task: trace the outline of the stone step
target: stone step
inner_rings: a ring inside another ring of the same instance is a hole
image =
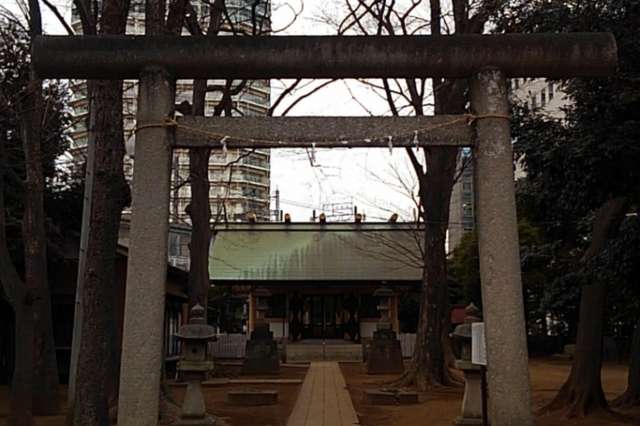
[[[324,361],[347,362],[363,362],[363,352],[362,345],[358,344],[342,344],[334,345],[312,344],[289,344],[286,348],[287,363]]]

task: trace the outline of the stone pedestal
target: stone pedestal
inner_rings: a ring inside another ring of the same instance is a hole
[[[259,323],[251,334],[251,338],[246,344],[246,351],[243,369],[243,374],[275,374],[279,373],[279,369],[280,363],[277,342],[273,340],[273,333],[269,331],[269,325],[266,323]]]
[[[207,414],[202,392],[200,381],[188,381],[187,388],[182,407],[181,414],[178,420],[172,424],[175,426],[189,426],[193,425],[212,426],[216,424],[215,419]]]
[[[364,402],[371,405],[406,405],[419,403],[419,397],[417,392],[413,391],[382,390],[365,390],[364,397]]]
[[[382,328],[377,330],[374,334],[367,357],[367,374],[398,374],[404,371],[400,341],[396,337],[396,333],[389,328]]]
[[[482,394],[481,367],[473,364],[468,361],[458,360],[455,367],[463,371],[465,380],[465,387],[462,405],[461,415],[456,418],[454,424],[459,425],[482,425]]]

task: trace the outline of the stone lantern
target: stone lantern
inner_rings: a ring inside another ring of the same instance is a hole
[[[263,287],[258,287],[252,292],[256,299],[256,318],[254,328],[249,339],[246,344],[245,359],[243,365],[243,373],[248,374],[275,374],[279,372],[279,355],[277,346],[277,342],[273,340],[273,332],[270,331],[269,324],[266,320],[267,313],[269,308],[269,299],[271,292],[267,289]]]
[[[267,289],[263,287],[257,287],[253,292],[253,294],[256,298],[256,319],[254,329],[256,330],[266,324],[266,319],[269,308],[269,297],[271,297],[271,292]]]
[[[392,290],[387,287],[380,287],[374,291],[373,296],[379,298],[379,303],[377,309],[380,314],[380,318],[377,324],[377,330],[392,330],[390,315],[391,304],[391,300],[394,294]]]
[[[179,419],[173,425],[215,425],[215,420],[207,415],[202,392],[201,382],[206,379],[207,373],[213,369],[213,362],[209,360],[207,352],[208,342],[216,336],[214,328],[206,324],[205,309],[200,305],[196,305],[191,308],[188,324],[181,327],[176,336],[182,341],[182,355],[177,367],[180,377],[188,383]]]
[[[392,328],[390,315],[391,305],[391,301],[394,294],[390,288],[384,286],[375,290],[373,295],[379,298],[379,303],[377,307],[380,313],[380,317],[367,356],[367,374],[390,374],[401,373],[404,369],[400,342]]]
[[[452,335],[457,348],[459,359],[456,360],[455,364],[457,368],[463,371],[465,380],[465,387],[462,405],[461,415],[456,418],[455,425],[483,425],[482,398],[482,366],[473,364],[471,360],[472,334],[472,324],[481,321],[481,311],[472,303],[465,308],[465,316],[464,323],[457,326]]]

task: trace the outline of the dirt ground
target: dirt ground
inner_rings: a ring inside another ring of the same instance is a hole
[[[370,376],[365,373],[364,364],[340,364],[362,426],[451,426],[454,419],[459,416],[463,389],[441,389],[421,394],[419,404],[410,406],[373,406],[365,403],[363,397],[365,389],[378,389],[397,376],[390,375]],[[534,409],[537,411],[552,399],[568,375],[570,368],[570,361],[545,358],[547,359],[533,359],[530,363]],[[589,417],[585,419],[566,419],[559,412],[537,417],[536,422],[537,426],[584,425],[588,426],[605,425],[640,425],[640,409],[624,412],[627,418],[618,420],[607,417]],[[602,379],[607,398],[612,399],[624,391],[628,374],[626,366],[615,364],[608,364],[603,367]]]
[[[284,426],[292,410],[301,386],[300,384],[268,384],[250,385],[227,384],[204,388],[206,410],[231,426]],[[238,407],[230,406],[225,403],[226,393],[233,390],[264,390],[277,390],[279,400],[278,405],[257,407]],[[308,368],[297,368],[282,367],[279,376],[250,376],[240,375],[241,366],[224,366],[217,370],[216,377],[221,378],[256,379],[297,379],[304,380]],[[0,386],[0,426],[7,426],[6,417],[8,413],[8,390],[6,386]],[[36,426],[65,426],[64,411],[61,416],[43,417],[36,418]],[[185,386],[169,386],[170,390],[175,401],[180,405],[184,396]],[[61,399],[66,398],[66,386],[61,386]]]
[[[295,384],[276,384],[244,385],[231,384],[227,385],[205,388],[205,402],[208,412],[233,426],[286,426],[287,420],[295,404],[301,385]],[[230,406],[225,403],[226,393],[233,390],[278,390],[278,405],[267,406],[247,407]],[[252,378],[261,379],[297,379],[304,380],[308,368],[297,368],[282,367],[279,375],[271,376],[240,376],[240,367],[225,367],[223,371],[217,374],[220,376],[244,379]],[[184,387],[176,388],[172,389],[177,402],[181,403],[184,395]]]
[[[463,389],[440,389],[422,395],[420,404],[409,406],[372,406],[363,403],[363,393],[365,389],[376,389],[396,376],[370,376],[365,374],[364,364],[340,364],[362,426],[451,426],[453,420],[459,413]],[[205,398],[208,411],[232,426],[284,426],[292,410],[301,386],[296,384],[262,385],[241,385],[228,384],[205,388]],[[566,360],[547,359],[532,359],[530,366],[533,391],[534,408],[538,409],[551,400],[568,375],[570,363]],[[600,417],[590,417],[586,419],[566,419],[557,413],[549,415],[537,417],[537,426],[583,425],[589,426],[608,425],[640,425],[640,408],[622,413],[629,417],[624,421]],[[260,407],[232,407],[225,403],[226,392],[241,389],[274,389],[279,391],[279,405]],[[608,399],[612,399],[625,390],[627,377],[627,369],[625,365],[607,364],[603,369],[603,384]],[[8,410],[8,387],[0,387],[0,426],[6,426],[6,417]],[[271,378],[304,379],[306,368],[288,368],[284,367],[279,376]],[[241,378],[269,378],[264,376],[258,377],[240,376],[240,366],[225,366],[218,373],[218,377]],[[37,418],[36,426],[64,426],[64,416]],[[184,392],[184,387],[171,387],[171,391],[177,402],[181,403]],[[61,396],[66,396],[66,387],[61,387]]]

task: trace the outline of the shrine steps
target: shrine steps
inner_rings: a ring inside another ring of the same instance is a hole
[[[317,340],[319,341],[305,341],[298,343],[290,343],[286,345],[286,363],[314,362],[319,361],[348,362],[363,362],[363,349],[362,345],[349,342],[336,342]]]

